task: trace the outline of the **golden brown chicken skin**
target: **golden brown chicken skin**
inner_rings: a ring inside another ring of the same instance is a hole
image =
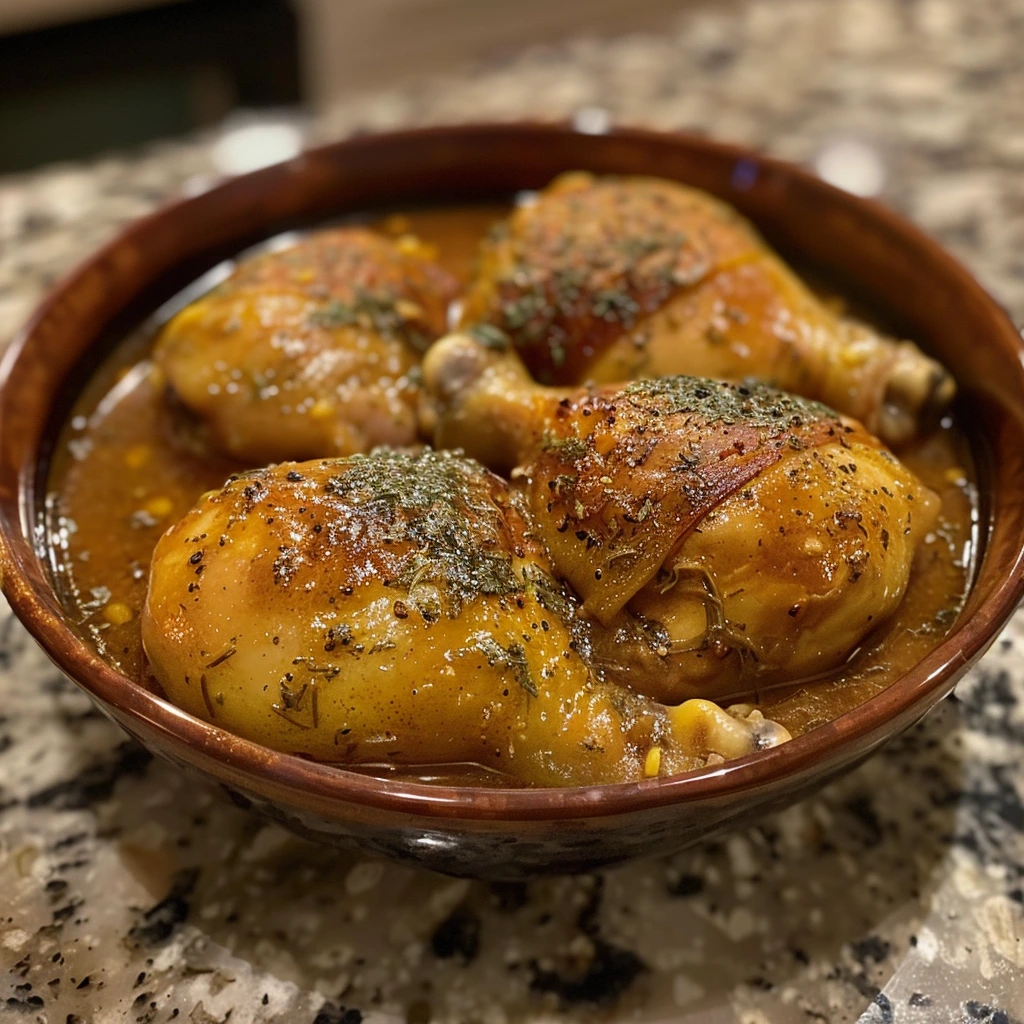
[[[654,178],[601,178],[574,172],[558,179],[533,202],[516,210],[483,246],[480,271],[465,300],[463,325],[489,324],[510,338],[535,378],[544,383],[608,382],[681,373],[737,381],[753,378],[822,402],[858,419],[890,445],[907,441],[951,402],[955,388],[950,374],[911,343],[897,341],[835,314],[771,251],[749,223],[728,206],[695,189]]]
[[[545,388],[532,382],[515,356],[490,349],[473,337],[457,334],[436,344],[424,362],[425,381],[437,401],[436,444],[456,446],[499,469],[515,465],[556,575],[572,584],[594,626],[592,641],[605,677],[629,679],[637,690],[672,704],[693,697],[727,698],[771,684],[807,679],[837,666],[898,606],[907,586],[916,546],[937,515],[937,499],[859,424],[815,403],[759,385],[740,386],[686,376],[580,389]]]
[[[417,371],[422,350],[445,329],[448,307],[458,288],[454,279],[430,260],[430,251],[411,237],[392,241],[364,228],[349,227],[317,233],[284,250],[265,253],[243,262],[225,282],[178,313],[163,329],[154,351],[156,365],[174,399],[200,421],[208,441],[222,453],[251,464],[356,453],[384,443],[407,444],[416,439]]]
[[[748,707],[728,713],[704,701],[671,710],[600,678],[588,667],[585,639],[575,633],[573,607],[559,587],[518,499],[501,479],[457,454],[427,451],[418,455],[381,451],[369,456],[282,465],[237,477],[206,497],[156,546],[142,623],[143,642],[153,673],[171,699],[186,711],[276,749],[343,764],[422,765],[471,762],[504,772],[525,784],[552,785],[626,781],[675,771],[782,742],[789,734]]]

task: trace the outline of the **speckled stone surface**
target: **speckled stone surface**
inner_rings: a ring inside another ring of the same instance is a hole
[[[471,1021],[590,1019],[725,1024],[1019,1022],[1024,1018],[1024,618],[1019,617],[951,699],[875,759],[818,796],[743,833],[665,861],[640,863],[586,877],[493,888],[306,845],[205,793],[130,743],[44,660],[6,611],[0,618],[0,1019],[16,1021],[278,1022]],[[308,130],[314,138],[399,124],[527,115],[552,117],[599,106],[620,120],[694,129],[741,141],[881,185],[882,197],[940,237],[1024,323],[1024,4],[1018,0],[777,0],[723,5],[688,14],[669,32],[530,51],[503,66],[350,100]],[[201,189],[217,172],[215,139],[161,145],[135,155],[0,180],[0,340],[9,337],[54,279],[128,220],[183,189]]]

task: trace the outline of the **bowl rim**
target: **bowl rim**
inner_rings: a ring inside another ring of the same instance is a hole
[[[32,559],[41,562],[33,540],[35,511],[27,505],[39,452],[18,470],[17,493],[0,486],[0,582],[13,610],[52,661],[101,704],[161,735],[172,746],[186,747],[234,779],[258,778],[277,790],[404,814],[471,820],[535,820],[595,818],[754,792],[803,774],[840,745],[879,745],[891,720],[909,725],[952,687],[952,680],[984,653],[1024,595],[1024,534],[1004,575],[968,620],[959,623],[921,660],[882,691],[846,713],[778,747],[724,763],[673,776],[633,782],[545,788],[516,788],[439,785],[372,776],[274,751],[190,715],[117,672],[67,626],[57,608],[53,587],[36,587],[28,570]],[[0,436],[4,436],[11,376],[42,324],[60,301],[99,265],[128,244],[143,244],[150,230],[201,198],[205,203],[256,184],[271,189],[285,177],[301,174],[308,159],[329,154],[332,159],[383,144],[402,145],[476,136],[481,145],[531,134],[540,143],[554,135],[587,134],[567,123],[517,121],[433,126],[355,136],[308,149],[291,160],[219,182],[198,196],[179,196],[127,225],[52,286],[23,329],[16,334],[0,357]],[[752,161],[804,189],[814,189],[878,227],[901,236],[917,249],[925,249],[961,290],[988,309],[999,332],[992,344],[1013,349],[1019,366],[1024,353],[1021,337],[1008,316],[965,267],[918,228],[878,202],[841,191],[798,166],[743,147],[683,133],[614,126],[602,136],[676,144],[723,160]]]

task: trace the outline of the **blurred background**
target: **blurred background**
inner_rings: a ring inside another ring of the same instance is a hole
[[[581,28],[602,34],[667,23],[682,5],[678,0],[522,0],[512,5],[483,0],[0,0],[0,173],[27,169],[45,162],[75,158],[221,124],[233,111],[322,112],[347,96],[425,74],[444,72],[469,61],[500,62],[524,46],[558,39]]]
[[[615,121],[696,132],[760,148],[810,167],[829,182],[858,194],[879,197],[923,225],[975,270],[989,289],[1013,311],[1024,305],[1024,0],[517,0],[512,4],[489,0],[0,0],[0,342],[10,336],[55,278],[126,222],[173,195],[204,190],[218,178],[291,157],[304,146],[358,132],[418,124],[522,118],[573,119],[582,131],[600,131]]]

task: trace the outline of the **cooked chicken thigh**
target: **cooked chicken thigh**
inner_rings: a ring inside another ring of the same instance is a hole
[[[552,785],[623,781],[683,770],[715,757],[734,756],[785,740],[789,734],[748,707],[728,713],[704,701],[669,709],[596,677],[587,664],[585,638],[575,632],[574,610],[552,576],[547,558],[509,486],[477,464],[454,454],[428,451],[418,455],[382,451],[369,456],[282,465],[234,478],[211,494],[160,540],[154,555],[141,633],[153,673],[172,700],[186,711],[268,746],[330,762],[420,765],[469,761],[503,771],[525,783]]]
[[[317,233],[284,250],[265,253],[243,262],[223,284],[182,310],[164,328],[153,354],[173,396],[200,420],[214,446],[229,456],[252,463],[348,454],[365,451],[380,443],[407,444],[416,439],[417,370],[421,352],[446,327],[447,309],[457,289],[454,279],[430,260],[428,249],[410,237],[393,242],[366,229],[350,227]]]
[[[599,178],[575,172],[560,177],[531,204],[518,208],[484,245],[480,271],[464,302],[463,325],[489,324],[509,336],[533,375],[543,383],[609,382],[682,373],[738,382],[750,377],[825,403],[859,420],[891,445],[908,440],[951,401],[955,388],[951,375],[912,344],[888,338],[857,322],[838,316],[820,301],[766,245],[750,224],[727,206],[699,190],[655,178]]]
[[[819,404],[758,385],[740,386],[684,376],[571,390],[534,384],[515,355],[468,335],[454,335],[435,344],[424,361],[424,380],[436,403],[435,444],[460,448],[497,470],[516,467],[555,574],[571,584],[595,626],[591,640],[606,677],[628,679],[635,689],[670,704],[692,697],[727,698],[768,685],[812,677],[841,663],[867,635],[896,609],[906,589],[916,546],[934,521],[939,500],[858,424]]]

